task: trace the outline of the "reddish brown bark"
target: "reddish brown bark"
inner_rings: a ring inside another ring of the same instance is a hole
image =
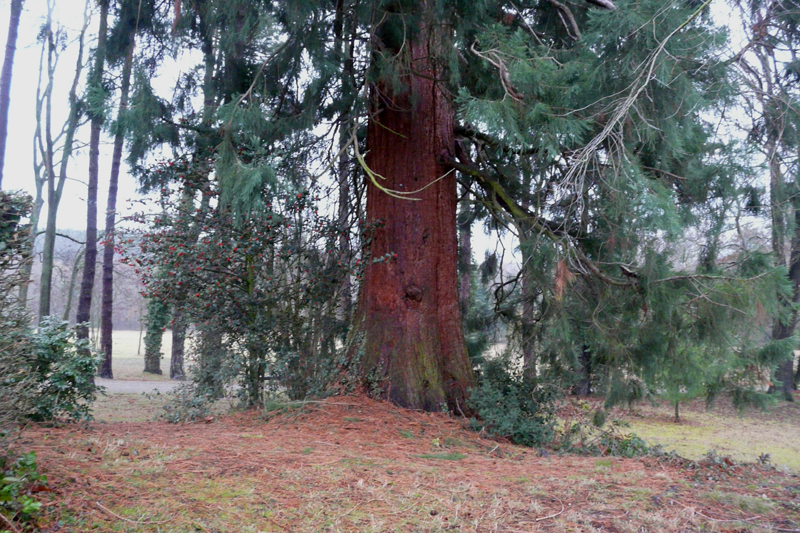
[[[474,382],[462,331],[457,287],[456,190],[455,176],[439,161],[442,154],[451,152],[454,145],[454,113],[450,98],[437,81],[442,74],[433,61],[442,38],[423,22],[420,32],[409,36],[405,49],[410,56],[411,73],[402,76],[406,89],[393,92],[388,83],[372,86],[372,112],[367,137],[367,163],[372,171],[384,177],[380,185],[396,191],[414,191],[427,186],[425,190],[411,195],[419,201],[393,198],[370,183],[367,190],[367,214],[370,222],[383,221],[372,237],[355,323],[355,332],[364,336],[359,352],[362,373],[392,401],[402,406],[434,411],[445,405],[456,411],[465,410],[468,389]],[[388,254],[389,260],[373,263]]]

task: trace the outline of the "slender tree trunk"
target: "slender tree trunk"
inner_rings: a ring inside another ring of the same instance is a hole
[[[185,379],[184,362],[184,358],[186,327],[183,310],[176,308],[173,314],[172,339],[172,343],[170,369],[170,379],[179,380]]]
[[[44,162],[39,159],[44,156],[43,131],[43,121],[42,112],[44,104],[43,85],[46,47],[44,45],[41,51],[37,84],[35,112],[36,126],[32,146],[34,181],[36,192],[30,218],[31,231],[30,236],[30,249],[34,251],[39,228],[42,209],[44,205],[43,191],[49,175]],[[28,300],[28,295],[33,265],[33,260],[25,262],[22,268],[22,274],[24,281],[20,287],[20,300],[27,308]]]
[[[794,375],[794,385],[796,391],[800,385],[800,364],[798,364],[797,368]]]
[[[101,131],[103,123],[102,117],[95,114],[91,120],[89,154],[89,169],[87,199],[87,209],[86,242],[83,273],[78,305],[76,321],[81,324],[90,320],[91,309],[97,261],[97,200],[99,169],[99,148]],[[107,24],[109,5],[109,0],[101,0],[100,5],[101,9],[94,69],[90,85],[99,86],[102,82],[105,60],[105,50],[107,34]],[[89,332],[85,326],[79,326],[77,333],[77,338],[82,339],[88,338]]]
[[[471,211],[467,203],[464,203],[458,217],[458,232],[459,236],[458,240],[459,248],[458,254],[459,278],[459,300],[462,316],[468,312],[471,299],[471,280],[472,258],[471,236],[472,220]]]
[[[112,361],[113,357],[113,278],[116,206],[119,176],[122,156],[124,137],[121,120],[118,120],[111,165],[105,223],[102,275],[101,345],[101,351],[105,355],[98,372],[99,376],[104,378],[113,379]],[[123,66],[118,117],[122,117],[127,109],[128,105],[133,56],[135,45],[135,37],[131,31],[129,49]]]
[[[591,363],[591,351],[587,345],[581,347],[581,353],[578,362],[579,378],[576,384],[575,393],[579,396],[589,396],[591,393],[591,376],[592,372]]]
[[[340,77],[342,88],[342,100],[348,102],[339,117],[339,159],[337,163],[338,199],[337,229],[341,232],[339,236],[339,248],[341,252],[341,259],[344,264],[350,264],[352,247],[349,238],[350,203],[351,195],[351,158],[345,149],[349,141],[353,124],[351,117],[352,113],[352,99],[356,90],[353,86],[353,63],[352,59],[353,49],[352,41],[349,36],[353,30],[351,20],[345,13],[345,0],[336,0],[336,18],[334,24],[334,33],[336,37],[335,48],[340,55],[344,66]],[[353,289],[350,272],[346,271],[342,277],[339,298],[339,306],[344,324],[348,324],[352,316],[352,297]]]
[[[38,315],[39,321],[50,314],[53,269],[54,263],[54,255],[56,235],[56,220],[58,207],[58,203],[51,187],[51,191],[48,195],[47,210],[47,218],[43,248],[41,277],[40,280],[39,310]]]
[[[161,375],[160,361],[162,356],[161,351],[163,333],[169,319],[169,309],[165,304],[158,300],[154,299],[149,299],[147,307],[147,315],[145,339],[145,363],[144,372],[154,374]]]
[[[63,321],[68,321],[71,313],[74,292],[78,273],[82,267],[83,253],[85,252],[81,248],[79,252],[76,256],[71,273],[69,288],[68,286],[67,300],[62,318]]]
[[[140,327],[138,343],[137,352],[137,356],[141,355],[141,349],[144,329],[143,300],[140,300],[139,315],[139,323]]]
[[[369,223],[378,224],[372,236],[359,303],[354,322],[354,339],[358,341],[361,373],[374,378],[373,387],[377,386],[392,401],[404,407],[435,411],[445,405],[456,412],[466,410],[467,391],[474,383],[463,334],[458,297],[455,176],[439,159],[454,150],[454,112],[448,92],[439,85],[444,73],[435,58],[442,57],[443,28],[432,24],[433,15],[425,1],[418,3],[425,19],[416,32],[408,32],[401,49],[410,63],[410,71],[401,76],[406,90],[394,91],[391,83],[378,83],[371,88],[371,110],[367,138],[369,169],[386,179],[377,178],[387,189],[405,192],[416,191],[411,196],[420,200],[397,199],[369,182],[367,190],[367,210]]]
[[[12,78],[12,72],[19,26],[24,0],[11,0],[9,26],[4,60],[2,70],[0,74],[0,188],[2,188],[4,162],[6,147],[6,143],[8,128],[8,115],[10,104],[10,93]]]
[[[535,313],[535,297],[534,290],[536,285],[530,267],[530,257],[523,246],[522,258],[523,256],[522,287],[521,332],[521,342],[523,365],[525,376],[532,379],[536,377],[535,329],[534,315]]]
[[[346,154],[341,153],[338,165],[338,207],[337,230],[341,232],[339,236],[339,247],[341,254],[341,261],[345,264],[350,264],[351,250],[349,239],[349,218],[350,212],[349,208],[350,190],[350,165]],[[350,272],[345,270],[341,279],[341,287],[339,295],[339,306],[341,310],[341,314],[344,324],[349,323],[352,313],[352,294],[353,290]],[[343,115],[341,119],[343,123],[341,129],[350,128],[350,119]],[[344,146],[345,140],[340,138],[340,151]],[[343,131],[341,137],[346,136]]]

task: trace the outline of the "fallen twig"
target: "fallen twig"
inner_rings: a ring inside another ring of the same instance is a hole
[[[172,518],[160,521],[139,521],[130,519],[120,516],[98,502],[95,502],[96,506],[101,510],[112,517],[122,520],[129,523],[140,525],[154,525],[163,524],[169,522]]]
[[[674,501],[686,509],[691,509],[695,513],[702,517],[715,522],[751,522],[758,519],[762,518],[762,516],[758,515],[747,518],[742,518],[720,519],[708,516],[695,508],[685,505],[678,501]],[[798,531],[796,530],[790,530],[793,531]]]
[[[265,517],[267,521],[268,521],[274,525],[278,526],[279,527],[284,530],[288,530],[290,529],[286,526],[268,517]]]
[[[554,514],[550,515],[544,517],[536,518],[536,522],[544,521],[545,520],[554,518],[558,516],[564,512],[565,508],[563,501],[556,497],[553,497],[557,500],[558,500],[561,506],[561,510],[558,512]]]
[[[14,526],[14,524],[1,513],[0,514],[0,518],[9,528],[12,532],[13,533],[20,533],[20,530]]]

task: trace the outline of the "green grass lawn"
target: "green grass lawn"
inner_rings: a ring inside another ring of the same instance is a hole
[[[619,412],[618,416],[628,421],[633,432],[650,444],[659,444],[667,450],[676,452],[684,457],[695,460],[703,458],[710,450],[720,455],[728,456],[737,461],[754,462],[763,454],[769,454],[773,465],[786,467],[795,471],[800,471],[800,403],[779,402],[765,411],[750,409],[739,412],[725,402],[710,410],[706,411],[703,401],[697,401],[683,409],[680,423],[674,423],[670,406],[653,407],[643,404],[631,412]]]

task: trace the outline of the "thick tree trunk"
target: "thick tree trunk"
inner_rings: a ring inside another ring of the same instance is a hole
[[[99,148],[101,131],[103,123],[101,116],[94,115],[91,120],[89,154],[89,169],[87,199],[87,211],[86,240],[84,260],[84,267],[78,303],[76,320],[78,324],[89,322],[90,317],[96,270],[97,256],[97,200],[99,169]],[[90,83],[98,85],[102,82],[105,60],[105,46],[107,35],[107,24],[109,5],[109,0],[102,0],[94,69]],[[77,339],[87,339],[89,334],[88,327],[80,326],[77,330]]]
[[[117,130],[115,134],[108,193],[105,223],[102,277],[101,343],[101,350],[104,356],[98,373],[100,377],[113,379],[112,361],[113,357],[113,282],[115,227],[117,194],[124,139],[124,132],[121,124],[117,124]],[[122,72],[119,111],[118,116],[122,116],[127,109],[128,104],[133,55],[135,45],[134,36],[131,34],[131,41]]]
[[[206,394],[213,398],[218,398],[222,397],[224,390],[222,384],[223,377],[221,373],[223,357],[226,357],[221,335],[218,331],[200,330],[198,333],[198,348],[197,352],[198,358],[196,365],[193,370],[193,375],[198,387]]]
[[[403,192],[418,191],[411,195],[419,201],[392,197],[369,182],[367,190],[367,210],[369,223],[380,223],[372,236],[359,303],[354,319],[354,333],[361,344],[358,351],[362,375],[372,377],[372,386],[380,389],[385,397],[402,406],[430,411],[440,410],[444,404],[456,412],[465,411],[468,389],[474,382],[462,331],[457,289],[456,188],[455,175],[440,162],[440,157],[454,150],[454,113],[448,93],[439,84],[443,74],[433,58],[441,57],[442,30],[424,21],[417,32],[407,34],[403,53],[409,54],[410,72],[401,76],[407,90],[394,91],[390,83],[373,85],[371,117],[367,133],[368,165],[373,172],[386,179],[376,178],[386,188]]]
[[[9,26],[4,60],[1,74],[0,75],[0,188],[2,188],[4,161],[8,128],[8,115],[10,104],[10,93],[14,58],[15,54],[18,31],[24,0],[11,0]]]

